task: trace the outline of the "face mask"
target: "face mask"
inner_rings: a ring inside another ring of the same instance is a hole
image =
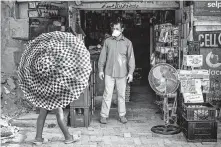
[[[117,30],[114,30],[112,34],[112,36],[117,37],[121,35],[121,32]]]

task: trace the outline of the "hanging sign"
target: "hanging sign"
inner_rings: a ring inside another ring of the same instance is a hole
[[[106,2],[102,1],[103,2],[96,1],[98,2],[86,1],[82,1],[81,3],[77,4],[74,2],[70,2],[69,5],[75,8],[82,9],[88,9],[101,10],[105,9],[106,10],[129,10],[146,9],[156,9],[169,8],[174,9],[179,8],[179,4],[174,1],[110,1]]]
[[[194,39],[195,40],[199,41],[200,43],[200,48],[214,48],[221,47],[221,31],[197,31],[199,32],[195,32]]]
[[[203,56],[201,55],[184,55],[183,60],[183,64],[187,66],[196,67],[201,67],[203,64]]]
[[[221,1],[195,1],[194,4],[194,15],[199,16],[220,16],[221,14]]]

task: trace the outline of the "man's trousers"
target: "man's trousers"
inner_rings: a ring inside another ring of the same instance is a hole
[[[118,112],[120,117],[123,116],[125,116],[126,112],[125,98],[125,94],[126,90],[127,79],[126,77],[120,78],[114,78],[110,76],[106,75],[105,76],[105,89],[103,95],[102,105],[101,110],[101,114],[100,112],[101,117],[105,117],[105,118],[109,117],[109,113],[112,99],[113,92],[115,84],[116,84],[117,93],[118,99]]]

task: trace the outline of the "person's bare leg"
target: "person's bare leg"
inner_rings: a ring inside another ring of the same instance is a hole
[[[43,140],[42,135],[43,130],[47,114],[48,113],[46,109],[42,108],[40,108],[40,112],[37,120],[37,131],[35,139],[41,141]]]
[[[65,140],[69,140],[73,139],[69,132],[66,123],[65,125],[63,110],[62,108],[57,108],[56,111],[56,116],[58,124],[60,128],[64,135],[65,139]]]

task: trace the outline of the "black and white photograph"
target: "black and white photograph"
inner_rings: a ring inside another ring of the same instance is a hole
[[[33,147],[37,146],[44,147],[221,147],[221,0],[98,0],[1,0],[1,115],[0,119],[1,131],[1,147]]]

